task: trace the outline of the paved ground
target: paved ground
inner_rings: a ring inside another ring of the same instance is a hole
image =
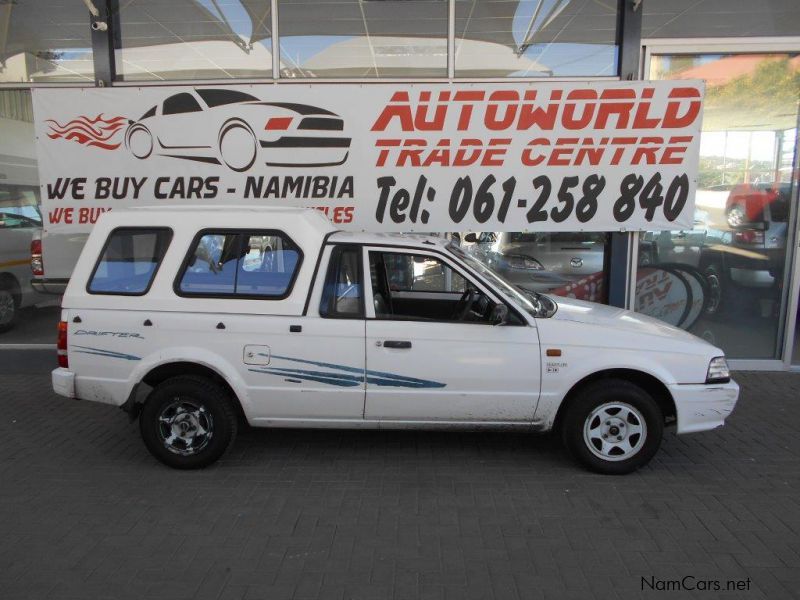
[[[726,429],[680,438],[668,432],[660,455],[645,469],[631,476],[612,478],[585,473],[567,460],[555,439],[513,434],[287,431],[246,431],[226,459],[204,472],[175,472],[159,465],[146,453],[135,427],[116,409],[58,398],[50,392],[47,374],[54,359],[48,352],[0,353],[0,599],[45,598],[65,599],[188,598],[268,600],[301,599],[615,599],[690,596],[679,592],[641,592],[643,577],[657,587],[688,576],[687,585],[705,580],[750,580],[750,591],[695,593],[695,598],[800,598],[800,375],[739,373],[745,395]]]
[[[56,338],[57,324],[60,318],[60,296],[48,301],[37,307],[29,307],[22,310],[17,323],[11,330],[0,333],[0,344],[55,344]]]

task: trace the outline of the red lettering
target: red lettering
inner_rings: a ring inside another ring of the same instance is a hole
[[[459,114],[457,129],[460,131],[466,131],[469,127],[474,106],[472,103],[462,105]],[[485,92],[481,91],[463,90],[455,93],[454,97],[454,101],[475,102],[484,100]]]
[[[387,147],[385,146],[394,147],[399,146],[401,142],[399,139],[381,139],[376,142],[376,147]],[[388,157],[390,150],[386,149],[381,149],[379,152],[377,161],[376,162],[376,166],[385,166],[386,160]]]
[[[594,117],[594,113],[596,106],[596,102],[582,102],[582,111],[580,117],[576,117],[575,114],[578,104],[577,102],[570,102],[570,100],[597,100],[597,95],[594,90],[582,89],[570,91],[567,97],[567,101],[564,106],[564,111],[562,120],[565,128],[572,130],[578,130],[587,128]]]
[[[645,164],[652,165],[658,162],[656,154],[659,149],[657,146],[638,146],[634,152],[631,162],[632,165],[640,164],[643,159],[645,160]],[[663,144],[664,140],[660,137],[642,137],[640,144]]]
[[[536,99],[536,92],[532,90],[525,92],[525,102],[521,108],[517,129],[522,130],[527,130],[536,127],[543,130],[550,130],[554,129],[558,113],[558,104],[548,104],[546,110],[533,104],[528,104],[529,101],[532,102]]]
[[[616,102],[611,100],[635,100],[636,96],[635,90],[631,89],[607,89],[602,92],[600,97],[601,101],[598,111],[597,119],[595,123],[595,129],[606,129],[609,116],[616,115],[616,120],[615,129],[621,129],[627,128],[630,115],[634,105],[633,101],[625,102]]]
[[[551,153],[548,160],[547,164],[550,166],[569,166],[570,162],[569,157],[572,154],[573,150],[572,148],[555,148]],[[562,158],[562,155],[567,155],[567,158]]]
[[[403,93],[406,99],[404,104],[396,105],[390,104],[385,107],[373,125],[370,131],[385,131],[393,119],[399,120],[399,126],[402,131],[414,131],[414,121],[408,99],[407,93]],[[399,92],[392,97],[393,102],[398,96]]]
[[[537,138],[528,143],[528,148],[524,148],[521,159],[522,163],[527,166],[536,166],[540,164],[545,160],[546,156],[542,154],[533,155],[533,150],[529,147],[534,146],[549,146],[551,142],[546,138]]]
[[[453,166],[468,166],[476,163],[480,156],[482,143],[480,139],[465,139],[461,141],[460,148],[456,151]],[[467,146],[478,147],[474,149],[467,148]]]
[[[516,117],[519,99],[518,93],[514,91],[507,91],[499,90],[492,93],[489,98],[490,105],[488,105],[485,118],[485,124],[488,129],[495,131],[500,131],[505,130],[511,127]],[[500,106],[499,102],[505,102],[505,109],[502,118],[498,117],[498,111]]]
[[[669,98],[676,98],[681,99],[676,101],[669,101],[667,105],[662,123],[662,127],[667,128],[683,128],[688,126],[694,122],[699,114],[701,106],[699,89],[692,87],[685,87],[683,88],[676,88],[670,91]],[[683,115],[679,115],[682,105],[685,106],[686,100],[693,98],[699,98],[696,100],[690,100]]]

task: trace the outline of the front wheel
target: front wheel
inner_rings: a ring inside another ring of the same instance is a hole
[[[229,395],[216,383],[202,377],[184,376],[170,379],[158,385],[150,394],[140,414],[140,429],[146,448],[162,463],[177,469],[194,469],[203,468],[215,462],[232,444],[237,432],[237,420]]]
[[[567,448],[576,459],[592,471],[605,474],[627,474],[648,463],[660,447],[663,431],[663,416],[658,405],[651,395],[640,387],[628,381],[615,379],[605,379],[593,382],[578,392],[568,408],[562,423],[562,437]]]

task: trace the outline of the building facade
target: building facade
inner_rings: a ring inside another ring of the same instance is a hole
[[[798,318],[798,100],[800,96],[800,7],[794,0],[772,0],[754,3],[676,0],[375,0],[314,1],[310,0],[94,0],[95,15],[79,0],[0,2],[0,344],[52,344],[58,319],[58,297],[31,289],[30,247],[43,225],[30,89],[37,87],[73,88],[248,84],[296,85],[312,98],[318,83],[433,82],[547,82],[568,80],[701,79],[707,82],[694,227],[680,231],[584,233],[480,232],[468,241],[464,232],[446,232],[539,290],[610,303],[660,317],[722,347],[738,368],[800,369]]]

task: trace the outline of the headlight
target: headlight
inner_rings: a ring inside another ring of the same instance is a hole
[[[710,362],[707,373],[706,384],[721,383],[726,383],[730,381],[730,372],[725,357],[715,357]]]
[[[544,270],[544,268],[540,262],[535,259],[526,256],[518,255],[507,255],[506,259],[510,267],[517,269],[536,270]]]

